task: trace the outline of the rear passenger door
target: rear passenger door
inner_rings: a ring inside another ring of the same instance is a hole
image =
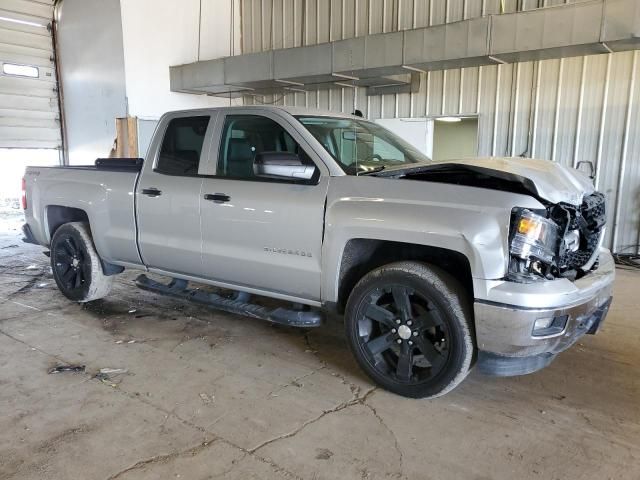
[[[202,159],[209,146],[214,119],[208,114],[193,115],[193,114],[178,114],[163,120],[158,128],[158,133],[150,149],[143,173],[137,187],[136,194],[139,235],[139,246],[144,264],[151,269],[197,276],[202,272],[201,252],[200,199],[203,178],[199,174]]]
[[[326,167],[305,141],[286,120],[271,112],[245,113],[235,110],[218,120],[219,126],[211,151],[212,175],[204,179],[201,198],[204,277],[223,283],[266,291],[284,296],[320,301],[320,273],[324,215],[324,207],[329,179]],[[312,181],[276,180],[258,177],[254,174],[253,162],[256,155],[264,152],[281,152],[296,153],[305,163],[316,166],[316,173]]]

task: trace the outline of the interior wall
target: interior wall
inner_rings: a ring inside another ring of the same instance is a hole
[[[158,119],[165,111],[230,105],[230,99],[170,92],[169,79],[169,66],[232,55],[234,43],[239,54],[240,48],[240,28],[233,28],[232,11],[239,25],[239,0],[183,0],[178,4],[171,0],[121,0],[121,10],[127,95],[130,115],[148,119]]]
[[[61,75],[64,114],[66,127],[65,131],[68,149],[68,160],[70,164],[81,164],[92,163],[95,158],[108,156],[115,137],[115,118],[126,115],[125,77],[119,0],[65,0],[58,6],[58,47],[57,52]]]

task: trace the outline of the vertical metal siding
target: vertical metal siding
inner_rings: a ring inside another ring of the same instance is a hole
[[[420,75],[420,89],[412,94],[392,94],[367,97],[364,89],[347,87],[315,92],[245,98],[246,103],[270,103],[302,106],[348,112],[358,107],[368,118],[413,117],[447,114],[466,114],[479,116],[478,155],[520,155],[551,159],[568,166],[574,166],[580,161],[591,161],[596,167],[596,186],[607,195],[609,203],[607,245],[617,250],[640,242],[640,63],[635,52],[620,53],[428,72]],[[586,0],[242,0],[242,52],[247,53],[270,49],[314,44],[369,34],[428,26],[491,14],[511,12]]]

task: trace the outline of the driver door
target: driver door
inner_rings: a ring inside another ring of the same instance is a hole
[[[215,174],[204,179],[200,198],[202,222],[202,258],[206,277],[215,281],[252,290],[263,290],[283,296],[320,301],[321,257],[325,202],[329,178],[321,161],[307,154],[315,155],[303,139],[285,121],[275,114],[265,113],[237,114],[233,113],[224,117],[219,137],[219,145],[215,168]],[[316,166],[317,171],[312,181],[280,180],[262,178],[254,174],[253,164],[256,154],[264,152],[292,152]]]

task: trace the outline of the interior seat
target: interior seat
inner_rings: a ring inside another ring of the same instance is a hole
[[[227,156],[226,172],[227,176],[245,178],[254,176],[253,171],[253,161],[254,153],[249,143],[248,139],[242,138],[233,138],[229,140]]]

